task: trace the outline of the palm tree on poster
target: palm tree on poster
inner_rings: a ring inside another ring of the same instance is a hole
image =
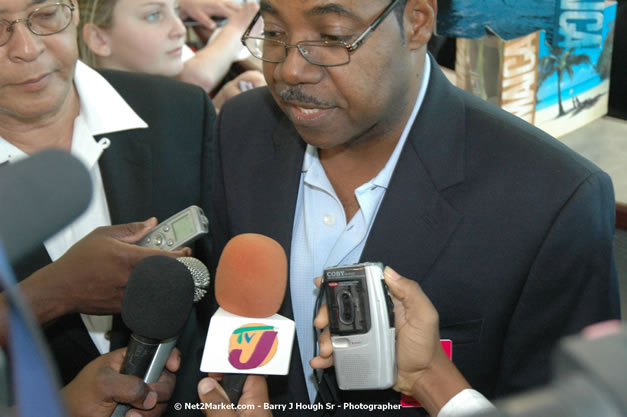
[[[549,56],[544,57],[540,60],[539,79],[539,85],[555,73],[557,73],[558,104],[559,110],[558,118],[566,114],[562,105],[561,90],[561,84],[565,72],[572,79],[574,75],[574,67],[579,65],[586,64],[592,65],[591,61],[588,55],[582,54],[573,54],[574,48],[567,49],[557,46],[552,46],[549,52]]]

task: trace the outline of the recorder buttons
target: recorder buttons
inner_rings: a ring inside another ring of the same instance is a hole
[[[164,242],[164,238],[162,235],[158,234],[156,235],[155,235],[153,239],[155,246],[160,247],[162,246]]]

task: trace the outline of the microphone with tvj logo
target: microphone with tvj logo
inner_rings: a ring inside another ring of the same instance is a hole
[[[215,277],[215,295],[220,307],[211,319],[201,363],[201,371],[213,373],[225,373],[222,384],[231,402],[237,405],[247,374],[284,375],[288,373],[294,337],[295,325],[293,321],[277,314],[284,299],[287,282],[287,259],[284,251],[280,244],[267,236],[256,234],[241,234],[232,238],[224,248],[217,267]]]

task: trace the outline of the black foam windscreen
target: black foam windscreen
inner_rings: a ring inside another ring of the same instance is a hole
[[[148,257],[139,262],[131,273],[122,301],[122,318],[127,327],[136,334],[150,339],[161,340],[176,336],[182,329],[192,309],[194,293],[194,283],[191,273],[185,265],[173,258],[158,255]]]
[[[0,194],[2,201],[0,205],[0,237],[10,262],[15,262],[40,245],[45,240],[68,224],[77,217],[88,207],[92,193],[91,179],[84,164],[67,152],[59,150],[47,150],[33,155],[23,160],[0,167]]]

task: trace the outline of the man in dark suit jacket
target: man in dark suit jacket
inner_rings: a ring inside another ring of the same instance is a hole
[[[212,217],[215,258],[231,237],[248,231],[274,237],[286,250],[292,272],[307,260],[297,233],[299,218],[308,220],[303,211],[306,190],[304,160],[318,160],[336,198],[344,210],[348,232],[352,218],[362,212],[355,190],[387,169],[400,138],[406,140],[357,260],[382,262],[419,283],[439,313],[441,338],[453,340],[453,361],[474,388],[490,398],[511,393],[547,382],[550,376],[550,353],[557,340],[591,323],[620,316],[612,240],[614,225],[614,197],[610,178],[591,163],[532,126],[452,86],[425,51],[435,20],[435,0],[353,2],[339,0],[329,7],[313,2],[286,2],[267,0],[261,5],[265,36],[271,37],[261,49],[257,40],[246,40],[252,53],[265,60],[264,71],[268,87],[238,96],[224,106],[217,123]],[[288,376],[268,378],[271,401],[279,403],[308,403],[300,354],[302,347],[297,339]],[[268,43],[285,42],[290,45],[331,33],[334,39],[360,39],[359,34],[380,22],[375,31],[344,59],[342,54],[356,45],[338,46],[324,54],[309,42],[290,48]],[[339,391],[339,402],[400,404],[400,395],[390,390],[377,392]],[[323,274],[321,269],[310,276],[291,276],[281,313],[291,318],[297,306],[293,301],[295,285]],[[311,240],[307,243],[317,252],[342,243]],[[399,19],[384,16],[393,7]],[[397,412],[411,416],[413,409]]]
[[[47,148],[59,148],[77,153],[87,162],[94,185],[93,207],[98,206],[96,216],[92,212],[72,224],[62,239],[25,256],[15,267],[22,289],[42,323],[64,383],[71,381],[83,367],[103,351],[128,345],[128,332],[119,319],[123,291],[133,267],[145,257],[158,254],[176,257],[192,253],[189,249],[167,252],[134,245],[157,223],[153,216],[162,221],[193,203],[208,211],[210,179],[210,150],[215,112],[207,95],[199,88],[162,77],[107,71],[100,75],[77,61],[76,28],[78,17],[71,2],[49,5],[45,28],[35,21],[23,22],[22,18],[34,19],[36,9],[42,5],[19,0],[11,0],[3,4],[2,18],[17,20],[11,30],[1,36],[0,81],[0,162],[7,162]],[[161,405],[149,415],[161,414],[170,394],[173,402],[196,402],[196,383],[200,379],[199,364],[203,334],[193,313],[179,341],[181,364],[176,391],[169,387],[159,392]],[[98,351],[79,314],[114,315],[112,330],[93,340],[104,340]],[[209,240],[206,236],[195,245],[193,254],[204,262],[208,260]],[[6,316],[0,313],[0,345],[6,341]],[[6,301],[0,293],[0,305]],[[172,410],[177,416],[186,414]]]

